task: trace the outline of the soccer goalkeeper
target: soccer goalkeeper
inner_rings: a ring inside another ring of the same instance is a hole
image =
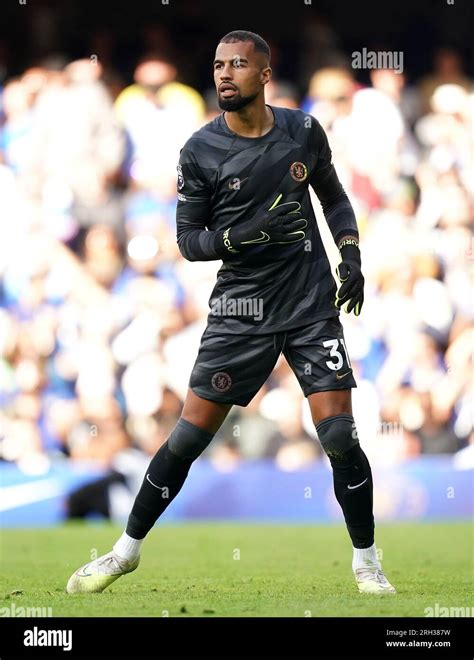
[[[81,567],[68,581],[67,592],[100,592],[122,575],[137,568],[143,540],[183,485],[192,464],[212,440],[233,405],[247,406],[271,373],[282,351],[308,400],[319,439],[332,465],[335,495],[341,506],[353,547],[352,569],[360,592],[375,594],[396,592],[381,570],[374,541],[373,486],[370,465],[359,443],[351,406],[351,388],[356,387],[339,317],[341,306],[359,316],[364,299],[357,225],[353,210],[336,174],[326,136],[318,121],[302,112],[265,105],[264,89],[271,76],[269,45],[257,34],[235,30],[219,41],[214,62],[214,79],[222,113],[191,136],[181,151],[178,172],[177,240],[182,256],[191,261],[223,260],[211,300],[221,302],[221,314],[210,313],[190,380],[182,415],[168,438],[151,461],[131,511],[126,528],[109,553]],[[337,289],[321,239],[309,195],[310,184],[320,200],[324,214],[342,259],[336,271],[341,283]],[[257,301],[263,313],[251,315],[255,305],[237,303]]]

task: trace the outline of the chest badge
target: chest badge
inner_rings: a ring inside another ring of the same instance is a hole
[[[293,179],[298,182],[302,182],[307,178],[308,174],[308,170],[305,164],[301,162],[293,162],[290,167],[290,174]]]

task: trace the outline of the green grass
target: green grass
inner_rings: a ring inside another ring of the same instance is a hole
[[[190,616],[220,617],[225,616],[282,616],[286,617],[323,616],[424,616],[425,607],[472,606],[472,529],[468,523],[380,525],[377,529],[377,545],[383,552],[383,568],[399,592],[382,598],[358,594],[351,571],[351,548],[344,526],[326,526],[241,525],[213,523],[209,524],[164,525],[153,530],[143,547],[141,564],[135,572],[121,578],[101,594],[66,595],[64,588],[71,573],[90,559],[94,547],[100,555],[107,552],[122,530],[110,525],[71,525],[45,530],[8,530],[1,533],[1,550],[0,607],[52,607],[53,616]],[[239,550],[241,559],[234,559]]]

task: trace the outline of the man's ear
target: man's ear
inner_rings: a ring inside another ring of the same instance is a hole
[[[266,85],[269,81],[271,79],[272,71],[271,66],[270,68],[269,66],[264,68],[261,72],[261,81],[263,85]]]

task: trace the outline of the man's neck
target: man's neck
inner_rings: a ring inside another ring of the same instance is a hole
[[[228,127],[235,133],[244,137],[261,137],[270,131],[274,124],[274,116],[270,107],[263,103],[258,105],[250,104],[241,110],[233,112],[225,112],[224,117]]]

